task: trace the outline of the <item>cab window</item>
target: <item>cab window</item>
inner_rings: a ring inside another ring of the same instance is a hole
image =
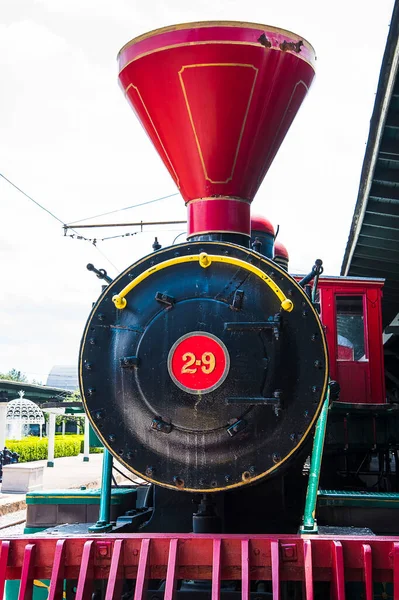
[[[357,296],[336,296],[337,335],[337,360],[342,361],[367,361],[365,341],[365,325],[363,305],[363,295]]]

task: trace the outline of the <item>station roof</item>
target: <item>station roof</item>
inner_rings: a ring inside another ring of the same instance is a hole
[[[385,278],[383,305],[383,321],[384,327],[390,323],[399,311],[399,77],[398,73],[399,53],[399,0],[395,0],[389,33],[383,59],[373,112],[371,117],[369,134],[361,176],[358,196],[341,270],[341,275]]]
[[[16,381],[2,380],[0,378],[0,401],[12,400],[18,397],[19,391],[24,391],[26,398],[40,404],[51,401],[52,402],[59,402],[70,395],[70,391],[63,389]]]

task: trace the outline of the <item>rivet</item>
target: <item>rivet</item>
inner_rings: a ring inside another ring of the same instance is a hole
[[[89,340],[89,344],[91,345],[95,345],[96,343],[96,342],[95,338],[90,338]]]
[[[280,454],[276,453],[273,453],[272,458],[273,462],[276,464],[280,462],[281,461],[281,457]]]
[[[103,313],[99,313],[98,316],[98,320],[103,321],[105,320],[105,315]]]
[[[322,367],[322,362],[320,360],[316,360],[314,363],[314,367],[318,368],[319,369],[323,368]]]
[[[200,486],[204,486],[205,484],[204,480],[203,479],[199,479],[199,482],[198,482]]]
[[[291,289],[287,291],[287,296],[291,296],[292,298],[293,294],[293,290]]]
[[[134,454],[134,452],[130,450],[129,450],[126,455],[127,459],[130,460],[133,458]]]
[[[104,416],[104,411],[102,410],[97,410],[95,413],[95,418],[98,420],[102,420]]]
[[[93,396],[95,394],[96,390],[95,388],[89,388],[87,393],[89,397],[90,396]]]
[[[85,365],[85,369],[90,371],[91,369],[92,371],[92,363],[86,363]]]
[[[224,477],[226,483],[230,482],[231,480],[231,476],[229,475],[225,475],[225,479]]]
[[[119,449],[118,452],[118,453],[121,457],[122,455],[123,457],[124,451],[123,449]]]
[[[115,442],[116,438],[117,437],[113,434],[109,434],[108,437],[109,442],[111,443]]]
[[[312,334],[311,339],[311,341],[316,341],[317,337],[318,337],[317,333],[313,333],[315,334]]]
[[[249,471],[251,475],[252,474],[253,475],[256,471],[256,467],[252,465],[252,466],[249,467]]]
[[[173,479],[173,483],[179,488],[185,487],[184,486],[184,480],[181,478],[177,476],[174,476]]]
[[[175,252],[174,255],[175,257],[179,257],[180,255],[180,253],[179,252]]]
[[[148,477],[149,477],[153,476],[154,472],[154,468],[150,466],[148,467],[147,467],[145,472]]]
[[[217,481],[212,481],[211,483],[211,487],[215,487],[213,488],[217,487]]]
[[[309,411],[307,410],[304,411],[304,416],[305,418],[308,417],[309,413]]]
[[[315,393],[317,392],[319,388],[318,387],[314,385],[315,386],[312,386],[311,390],[314,394]]]
[[[309,316],[308,315],[308,311],[307,310],[303,310],[302,312],[302,316],[305,317]]]
[[[294,442],[296,438],[296,434],[295,433],[291,433],[293,434],[290,434],[290,439],[293,443]]]

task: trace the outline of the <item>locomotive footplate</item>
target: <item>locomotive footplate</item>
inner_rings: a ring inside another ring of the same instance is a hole
[[[324,335],[319,318],[306,294],[290,276],[269,259],[238,245],[215,242],[184,243],[156,252],[131,266],[109,285],[94,307],[86,325],[80,352],[80,382],[83,401],[94,428],[108,449],[134,473],[154,483],[179,490],[215,492],[248,484],[271,475],[287,464],[307,438],[319,413],[327,384],[328,360]]]

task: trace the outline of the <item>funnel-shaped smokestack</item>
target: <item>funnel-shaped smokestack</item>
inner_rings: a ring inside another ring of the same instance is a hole
[[[228,22],[205,22],[174,26],[151,32],[133,40],[122,49],[119,55],[120,81],[131,104],[188,205],[188,234],[191,238],[213,233],[223,236],[237,234],[250,237],[250,203],[259,187],[306,94],[314,76],[314,51],[306,41],[290,32],[263,25]]]

